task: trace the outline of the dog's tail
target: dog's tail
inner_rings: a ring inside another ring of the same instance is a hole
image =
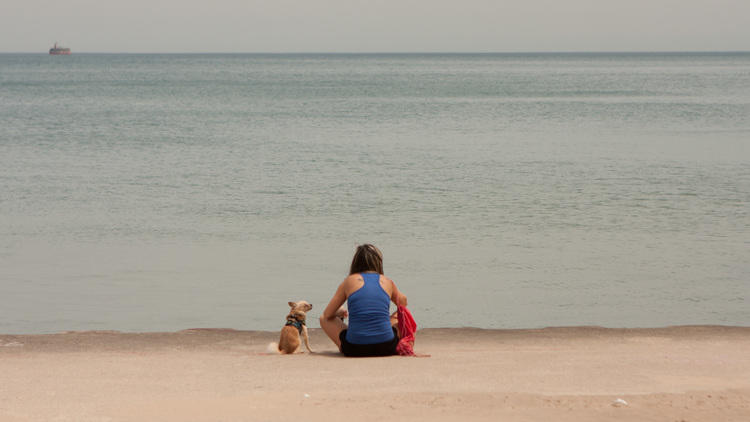
[[[267,348],[267,352],[270,353],[274,353],[279,354],[281,353],[279,347],[278,343],[274,342],[272,342],[268,344]]]

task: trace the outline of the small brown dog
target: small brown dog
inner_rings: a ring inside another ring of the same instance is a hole
[[[301,352],[301,341],[300,336],[304,340],[305,346],[310,353],[314,353],[309,344],[308,330],[306,324],[306,312],[312,309],[312,305],[305,301],[288,302],[291,309],[286,318],[286,325],[281,329],[280,340],[277,347],[278,352],[282,354],[289,354]]]

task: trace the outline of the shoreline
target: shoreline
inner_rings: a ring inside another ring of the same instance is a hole
[[[344,358],[319,328],[309,329],[314,354],[278,355],[266,352],[267,343],[278,341],[278,332],[223,329],[190,329],[167,333],[131,333],[91,331],[30,335],[0,335],[0,421],[143,421],[281,420],[304,411],[304,420],[317,421],[354,417],[367,421],[383,420],[450,421],[459,419],[529,421],[545,419],[567,422],[611,420],[644,421],[750,421],[750,327],[700,325],[653,328],[561,327],[534,329],[427,328],[417,331],[415,351],[431,357]]]
[[[49,352],[66,350],[93,351],[114,351],[142,347],[146,349],[153,349],[161,347],[183,346],[188,348],[215,345],[242,345],[251,346],[266,342],[276,341],[280,331],[254,330],[245,330],[229,328],[189,328],[176,331],[136,332],[113,330],[74,330],[43,334],[0,334],[0,353],[4,352],[3,346],[10,347],[8,343],[21,343],[24,351]],[[498,340],[520,340],[534,338],[562,338],[569,339],[605,336],[620,338],[631,336],[644,336],[694,338],[708,339],[713,337],[736,336],[750,336],[750,326],[706,325],[676,325],[663,327],[643,328],[613,328],[598,326],[569,326],[534,328],[492,329],[474,327],[418,328],[417,340],[439,341],[440,338],[446,338],[448,342],[461,338],[481,336]],[[309,328],[311,342],[315,342],[325,347],[328,340],[321,328]]]

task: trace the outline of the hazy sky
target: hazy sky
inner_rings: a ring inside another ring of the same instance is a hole
[[[0,52],[45,52],[55,40],[79,52],[422,52],[619,51],[750,50],[750,0],[365,0],[184,0],[0,0]]]

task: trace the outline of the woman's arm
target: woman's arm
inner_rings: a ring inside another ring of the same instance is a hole
[[[330,320],[338,316],[337,314],[340,307],[343,305],[347,298],[346,295],[345,286],[346,280],[339,285],[339,286],[323,313],[322,318]]]
[[[398,306],[407,306],[408,302],[407,297],[398,289],[396,285],[393,281],[389,279],[392,285],[392,291],[391,300]]]

